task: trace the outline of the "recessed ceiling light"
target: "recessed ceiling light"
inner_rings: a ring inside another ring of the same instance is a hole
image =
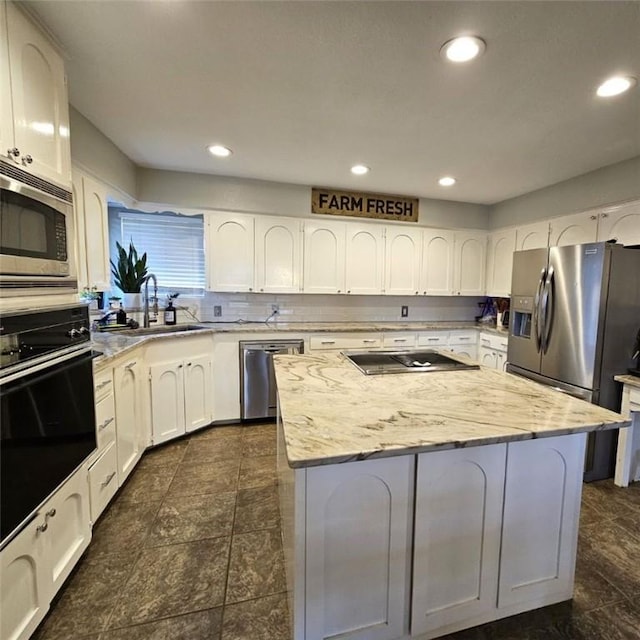
[[[486,47],[486,43],[481,38],[473,36],[463,36],[447,41],[440,49],[441,56],[446,60],[457,63],[470,61],[483,53]]]
[[[220,157],[227,157],[231,155],[232,151],[227,147],[220,145],[216,144],[208,147],[208,151],[213,155]]]
[[[613,76],[600,85],[597,90],[597,95],[600,97],[610,97],[618,95],[628,90],[637,83],[637,78],[630,76]]]
[[[454,185],[456,183],[456,179],[452,177],[448,176],[439,179],[438,182],[441,186],[445,186],[446,187]]]
[[[368,166],[362,165],[358,164],[360,165],[355,165],[351,167],[351,172],[356,175],[363,175],[369,172],[370,170]]]

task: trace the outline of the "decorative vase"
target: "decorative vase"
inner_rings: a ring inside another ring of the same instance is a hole
[[[123,300],[122,300],[125,311],[130,311],[141,310],[143,305],[143,297],[142,293],[123,293]]]

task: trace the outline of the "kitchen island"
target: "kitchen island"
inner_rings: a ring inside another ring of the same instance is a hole
[[[488,369],[373,376],[365,376],[341,355],[276,356],[275,360],[279,396],[278,467],[285,559],[294,640],[312,640],[336,637],[372,640],[427,639],[572,598],[586,432],[629,426],[629,421],[617,414],[515,376]]]

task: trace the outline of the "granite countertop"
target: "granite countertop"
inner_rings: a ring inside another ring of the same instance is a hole
[[[630,422],[621,415],[511,374],[488,369],[389,375],[365,376],[340,354],[295,355],[274,357],[288,461],[291,467],[306,467],[469,446],[473,446],[629,426]]]
[[[614,380],[634,387],[640,388],[640,377],[631,375],[626,375],[622,375],[614,376]]]
[[[162,333],[159,327],[154,327],[158,332],[145,335],[131,336],[116,332],[92,332],[93,347],[103,353],[93,362],[97,371],[114,359],[144,342],[155,340],[164,340],[168,338],[184,338],[209,333],[268,333],[272,332],[319,333],[406,331],[451,330],[471,329],[491,332],[508,338],[508,330],[494,325],[483,325],[473,322],[454,321],[444,322],[431,321],[388,322],[296,322],[289,323],[279,322],[231,322],[209,323],[185,323],[192,327],[201,327],[199,331],[173,331],[169,327],[166,333]]]

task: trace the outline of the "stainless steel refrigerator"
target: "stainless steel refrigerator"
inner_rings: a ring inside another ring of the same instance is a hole
[[[619,411],[621,388],[613,379],[614,375],[626,373],[632,362],[632,347],[640,325],[640,250],[609,243],[590,243],[578,245],[521,251],[514,254],[507,366],[507,371],[529,378],[595,404]],[[614,470],[617,431],[604,431],[590,434],[585,463],[585,482],[610,477]]]

